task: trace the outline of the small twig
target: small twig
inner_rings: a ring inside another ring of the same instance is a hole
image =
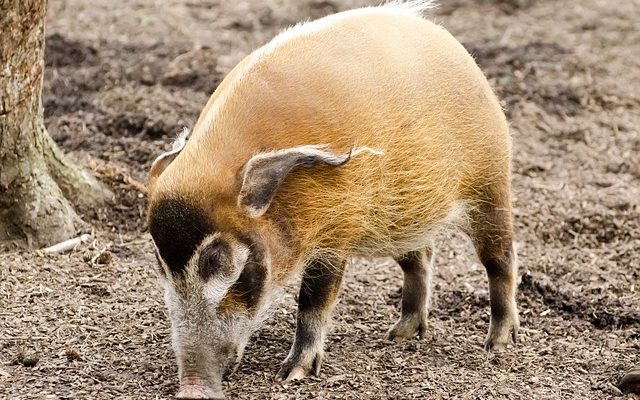
[[[89,240],[91,236],[88,234],[84,234],[75,238],[64,241],[46,248],[41,251],[47,254],[59,253],[63,253],[72,250],[76,247],[85,242]]]

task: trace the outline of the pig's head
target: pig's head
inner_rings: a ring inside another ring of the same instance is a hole
[[[231,369],[240,359],[244,348],[266,306],[266,288],[271,265],[260,241],[249,232],[240,233],[234,230],[219,229],[204,211],[182,199],[166,198],[155,203],[150,210],[149,227],[156,246],[160,267],[160,278],[165,290],[165,302],[169,312],[172,328],[172,343],[178,362],[181,387],[177,398],[223,398],[221,384],[223,375]]]
[[[281,287],[282,271],[272,271],[272,259],[282,270],[282,249],[291,246],[292,234],[281,229],[292,229],[285,221],[273,221],[278,212],[266,215],[277,190],[291,170],[297,166],[309,166],[320,164],[336,167],[347,162],[351,155],[335,155],[317,146],[303,146],[253,155],[233,176],[237,177],[225,194],[212,189],[209,195],[193,195],[184,190],[184,182],[190,176],[176,164],[171,172],[165,171],[179,154],[185,144],[183,139],[172,151],[159,157],[152,167],[149,179],[149,199],[148,222],[160,268],[160,278],[165,290],[165,300],[172,324],[172,342],[179,366],[180,384],[179,398],[223,398],[222,378],[240,359],[249,337],[263,319],[273,294]],[[165,183],[174,179],[177,175],[182,183],[176,187]]]

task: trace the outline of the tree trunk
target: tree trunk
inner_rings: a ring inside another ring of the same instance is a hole
[[[109,195],[109,191],[98,183],[91,175],[69,162],[48,135],[44,126],[41,100],[43,77],[44,27],[47,0],[0,0],[0,83],[0,242],[10,240],[25,241],[29,247],[38,247],[64,240],[76,235],[85,225],[77,215],[69,199],[76,205],[86,205],[105,200]]]

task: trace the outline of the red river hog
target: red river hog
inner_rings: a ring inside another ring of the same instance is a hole
[[[346,263],[353,256],[394,257],[404,273],[401,316],[388,333],[390,339],[401,340],[424,334],[431,290],[434,233],[443,228],[457,227],[470,238],[488,275],[491,315],[485,348],[500,351],[517,336],[518,322],[516,303],[516,255],[512,247],[511,176],[511,140],[505,115],[488,82],[470,54],[444,29],[421,16],[431,3],[427,1],[407,1],[343,12],[290,28],[248,56],[231,71],[208,101],[191,133],[178,138],[172,151],[159,156],[149,172],[148,226],[156,248],[172,329],[172,342],[179,368],[180,388],[177,398],[223,399],[222,376],[239,362],[250,336],[268,314],[269,307],[292,277],[301,276],[295,339],[278,375],[284,379],[299,379],[319,372],[328,321],[339,291]]]

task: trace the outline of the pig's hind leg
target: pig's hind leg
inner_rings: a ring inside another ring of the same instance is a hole
[[[345,263],[344,259],[339,261],[315,260],[308,264],[304,273],[299,294],[296,332],[294,342],[288,356],[282,365],[278,373],[279,379],[294,380],[301,379],[312,373],[316,376],[319,372],[323,357],[323,348],[328,322],[337,298],[344,271]]]
[[[477,253],[488,274],[491,315],[489,331],[485,343],[485,350],[498,352],[503,351],[510,342],[516,342],[519,320],[515,297],[517,285],[517,256],[512,242],[513,230],[511,203],[509,187],[509,183],[485,188],[484,199],[470,211],[470,224],[466,230],[474,244]]]
[[[416,251],[408,253],[403,256],[396,259],[403,271],[404,277],[402,292],[401,316],[394,326],[389,330],[388,335],[389,340],[398,341],[411,338],[417,334],[419,337],[423,337],[426,331],[426,321],[431,303],[431,288],[433,269],[433,249],[431,245],[422,251]]]

